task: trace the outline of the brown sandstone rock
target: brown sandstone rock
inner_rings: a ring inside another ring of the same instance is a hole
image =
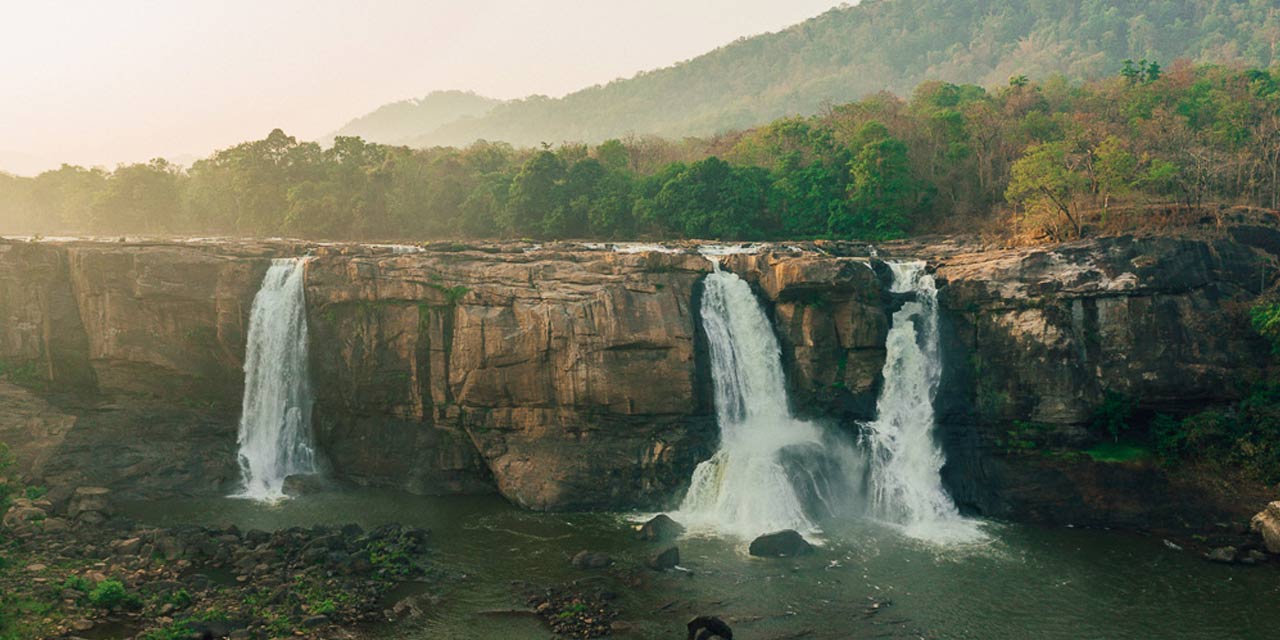
[[[1268,504],[1266,508],[1251,519],[1251,529],[1262,536],[1267,551],[1272,554],[1280,554],[1280,500]]]

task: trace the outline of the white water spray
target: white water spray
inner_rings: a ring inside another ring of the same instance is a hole
[[[933,541],[957,541],[972,540],[980,536],[975,523],[962,517],[941,484],[940,471],[945,461],[943,453],[933,436],[935,421],[934,403],[942,371],[938,331],[937,291],[934,279],[926,270],[924,262],[889,262],[893,274],[892,293],[915,295],[893,314],[892,325],[886,341],[886,361],[883,368],[883,387],[877,403],[877,419],[867,425],[864,441],[870,460],[870,508],[873,516],[902,526],[909,536]]]
[[[266,501],[282,499],[284,479],[289,475],[314,473],[318,470],[311,438],[311,415],[312,403],[308,362],[308,337],[305,310],[304,277],[306,259],[276,259],[272,263],[253,302],[247,344],[245,364],[245,387],[238,439],[243,488],[237,496]]]
[[[823,453],[827,442],[818,426],[793,418],[788,408],[780,348],[770,323],[748,284],[735,274],[720,270],[717,262],[714,272],[706,277],[700,311],[709,346],[715,405],[721,440],[718,452],[695,469],[690,488],[676,516],[693,531],[712,532],[746,539],[783,528],[814,534],[817,529],[807,510],[814,502],[829,504],[840,490],[831,484],[830,464],[794,464],[799,460]]]

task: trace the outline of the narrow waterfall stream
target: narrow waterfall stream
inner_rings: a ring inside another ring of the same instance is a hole
[[[770,322],[747,282],[716,264],[714,272],[706,277],[700,312],[709,345],[714,398],[721,440],[718,452],[695,469],[689,490],[676,516],[693,531],[712,532],[748,539],[775,530],[790,529],[816,534],[815,511],[831,510],[833,503],[848,493],[841,468],[856,461],[851,448],[830,442],[819,426],[793,418],[788,407],[780,348]]]
[[[721,441],[715,456],[697,466],[677,516],[695,532],[709,532],[746,539],[780,529],[793,529],[810,535],[821,533],[816,522],[821,517],[862,514],[900,526],[908,536],[937,541],[971,540],[979,535],[975,524],[961,516],[941,485],[942,451],[933,439],[934,418],[933,403],[941,372],[937,331],[936,287],[923,262],[888,263],[894,274],[892,292],[915,294],[894,315],[886,345],[885,382],[878,403],[878,419],[866,425],[861,441],[794,417],[788,407],[780,348],[768,317],[746,281],[720,268],[714,257],[715,270],[706,277],[700,313],[708,340],[716,412]]]
[[[980,536],[975,522],[961,517],[954,503],[942,486],[940,471],[945,461],[942,450],[934,438],[935,418],[934,404],[942,371],[939,339],[936,283],[923,262],[886,262],[893,274],[891,293],[912,295],[894,314],[886,342],[886,360],[882,371],[884,382],[877,404],[877,419],[867,424],[863,442],[870,459],[870,512],[873,517],[904,526],[906,533],[913,537],[936,541],[968,541]]]
[[[252,306],[245,362],[245,388],[238,436],[239,452],[238,456],[243,485],[238,496],[259,500],[276,500],[284,497],[282,484],[288,475],[316,473],[317,469],[310,424],[312,404],[308,363],[308,340],[304,290],[305,258],[275,259],[266,274]]]

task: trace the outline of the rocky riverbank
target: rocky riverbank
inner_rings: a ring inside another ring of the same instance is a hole
[[[0,534],[0,631],[16,638],[136,638],[140,640],[171,640],[202,638],[248,639],[300,635],[311,638],[360,638],[379,625],[422,614],[431,599],[426,594],[390,600],[388,596],[414,584],[424,594],[443,577],[430,558],[428,531],[391,524],[368,532],[358,526],[293,528],[270,532],[240,530],[234,527],[147,527],[114,515],[108,490],[86,486],[63,498],[17,498],[5,516]]]

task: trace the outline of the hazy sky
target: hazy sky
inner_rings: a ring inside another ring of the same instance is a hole
[[[63,162],[106,166],[163,155],[183,161],[241,141],[259,138],[276,126],[302,138],[318,137],[386,102],[423,95],[437,89],[466,89],[505,99],[539,93],[553,96],[686,59],[743,36],[780,29],[840,4],[837,0],[420,0],[155,0],[0,0],[5,5],[0,26],[0,169],[25,174]]]

